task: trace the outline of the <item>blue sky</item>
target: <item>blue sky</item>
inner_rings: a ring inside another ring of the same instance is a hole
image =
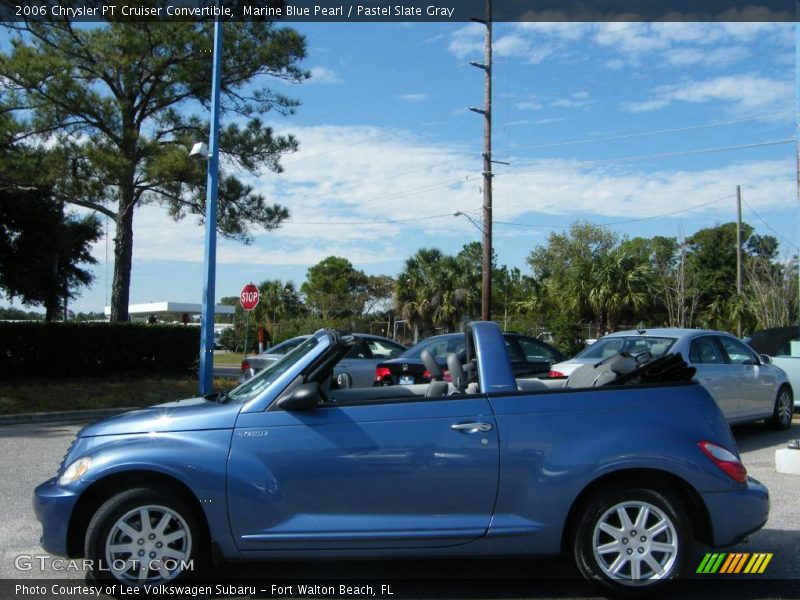
[[[688,236],[698,229],[736,219],[735,186],[742,185],[744,219],[760,233],[778,236],[784,257],[796,252],[798,225],[795,156],[795,130],[795,33],[793,24],[625,23],[497,23],[494,30],[493,158],[511,165],[497,165],[494,189],[495,247],[500,263],[527,269],[525,259],[530,250],[578,218],[610,225],[618,234]],[[303,102],[294,117],[267,116],[276,131],[295,134],[301,151],[284,159],[284,174],[265,173],[250,182],[269,199],[291,209],[291,221],[270,234],[256,230],[252,246],[219,240],[216,297],[236,295],[246,282],[277,278],[302,283],[307,268],[330,254],[342,255],[369,274],[398,274],[406,258],[422,247],[435,246],[451,253],[481,236],[475,226],[451,213],[461,210],[480,220],[483,119],[465,109],[483,103],[483,75],[467,62],[483,59],[483,26],[463,23],[293,23],[307,38],[310,81],[298,86],[277,81],[271,84]],[[199,302],[202,294],[203,231],[191,217],[175,224],[157,206],[141,207],[134,218],[134,259],[130,301],[134,303],[165,300]],[[113,223],[109,236],[94,247],[96,281],[72,306],[73,310],[101,310],[108,300],[113,269]]]

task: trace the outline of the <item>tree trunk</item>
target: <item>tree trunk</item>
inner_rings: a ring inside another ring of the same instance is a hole
[[[110,321],[115,322],[127,322],[129,318],[129,301],[132,260],[133,230],[132,225],[134,208],[133,193],[133,184],[122,188],[122,195],[116,220],[116,234],[114,240],[114,270],[112,288]]]

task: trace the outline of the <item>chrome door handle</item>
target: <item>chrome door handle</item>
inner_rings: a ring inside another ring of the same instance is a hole
[[[462,431],[467,433],[486,432],[490,431],[494,428],[490,423],[476,422],[470,423],[459,423],[451,425],[451,429]]]

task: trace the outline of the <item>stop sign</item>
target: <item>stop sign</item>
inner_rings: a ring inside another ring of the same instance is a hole
[[[240,294],[240,301],[242,308],[246,311],[252,311],[257,305],[260,298],[260,294],[258,289],[254,284],[250,283],[245,285]]]

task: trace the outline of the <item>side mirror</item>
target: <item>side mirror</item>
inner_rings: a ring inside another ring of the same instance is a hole
[[[769,365],[773,363],[772,359],[769,355],[765,354],[760,354],[759,357],[761,364],[765,365]]]
[[[278,408],[288,411],[314,410],[324,398],[317,382],[311,382],[300,385],[296,388],[287,396],[279,400],[277,404]]]

